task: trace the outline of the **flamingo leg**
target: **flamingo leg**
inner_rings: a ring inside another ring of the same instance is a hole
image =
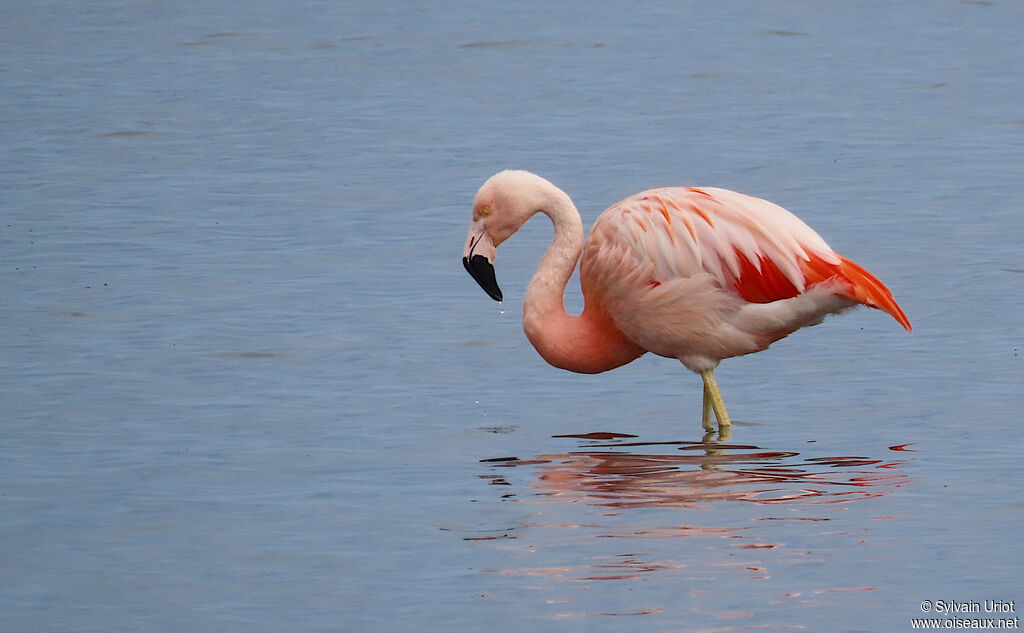
[[[704,403],[703,422],[706,429],[708,427],[710,415],[707,410],[708,400],[719,423],[719,428],[731,425],[723,400],[712,370],[704,370],[699,373],[703,379],[705,396]]]
[[[713,420],[713,411],[711,399],[711,395],[709,391],[706,382],[703,388],[702,422],[702,426],[705,431],[712,432],[714,431]]]

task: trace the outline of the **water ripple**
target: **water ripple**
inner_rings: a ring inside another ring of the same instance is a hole
[[[819,554],[800,545],[810,529],[812,539],[835,540],[849,545],[864,544],[864,537],[844,523],[828,524],[853,504],[894,494],[910,481],[904,467],[911,444],[893,445],[880,455],[823,455],[723,441],[642,441],[633,434],[598,432],[555,436],[576,443],[569,451],[525,456],[501,456],[481,459],[478,479],[501,487],[501,501],[515,503],[527,516],[498,528],[463,530],[463,539],[523,554],[576,552],[556,565],[534,566],[514,564],[488,570],[506,576],[581,582],[663,580],[670,577],[694,580],[718,579],[725,570],[755,581],[772,577],[771,567],[821,560]],[[873,587],[842,586],[817,589],[830,592],[863,592]],[[656,545],[684,539],[691,545]],[[897,517],[875,514],[869,520],[885,520]],[[706,543],[706,547],[693,549],[696,542]]]

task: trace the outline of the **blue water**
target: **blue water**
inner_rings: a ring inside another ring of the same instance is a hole
[[[1024,405],[1024,236],[1023,7],[1007,2],[815,3],[467,3],[257,2],[38,2],[6,7],[0,25],[0,338],[0,605],[4,631],[553,631],[908,631],[924,600],[1024,600],[1022,424]],[[833,245],[887,282],[916,328],[911,336],[879,311],[860,310],[799,333],[762,354],[724,362],[717,374],[735,423],[732,437],[701,443],[699,380],[674,361],[649,357],[602,376],[576,376],[547,367],[521,334],[519,301],[551,230],[537,219],[501,248],[497,266],[506,301],[495,305],[464,272],[459,261],[475,190],[492,172],[511,167],[535,170],[572,194],[588,226],[603,208],[638,190],[662,185],[719,185],[771,199],[799,214]]]

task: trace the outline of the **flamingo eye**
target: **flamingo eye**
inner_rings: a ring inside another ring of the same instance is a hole
[[[491,208],[488,206],[482,206],[479,211],[479,216],[484,217],[488,216],[491,212]]]

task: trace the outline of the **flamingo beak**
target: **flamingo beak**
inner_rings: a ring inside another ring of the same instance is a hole
[[[487,294],[496,301],[502,301],[502,293],[496,281],[493,263],[496,253],[496,248],[485,227],[477,226],[478,221],[470,230],[463,256],[463,264],[466,270]]]

